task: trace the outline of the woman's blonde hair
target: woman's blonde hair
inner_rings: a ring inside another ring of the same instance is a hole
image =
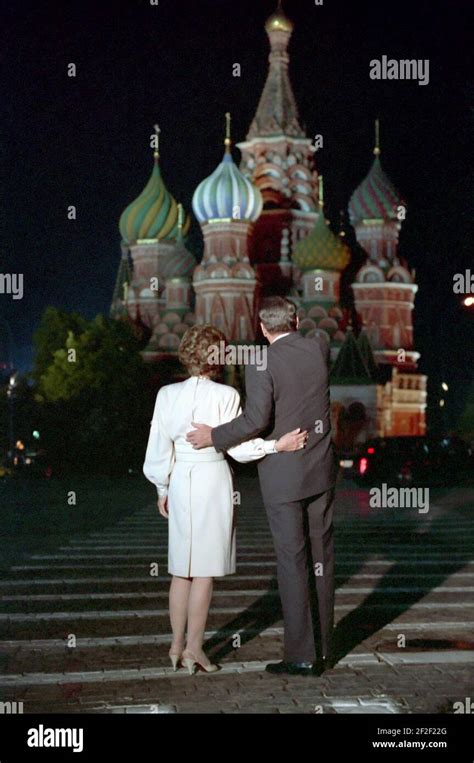
[[[202,374],[214,378],[218,377],[222,372],[222,365],[215,362],[215,357],[223,357],[226,344],[226,339],[224,334],[217,328],[209,324],[195,325],[187,329],[181,340],[178,353],[179,360],[184,365],[191,376]],[[223,352],[216,353],[216,348],[219,350],[222,346]]]

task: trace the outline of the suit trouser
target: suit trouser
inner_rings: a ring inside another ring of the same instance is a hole
[[[319,624],[322,656],[326,656],[330,652],[334,618],[334,559],[333,522],[334,488],[326,492],[297,501],[282,503],[268,503],[266,508],[276,553],[278,585],[282,605],[284,624],[284,661],[294,662],[314,661],[316,657],[315,638],[313,627],[313,612],[311,604],[311,574],[315,583],[318,601]],[[308,544],[311,551],[313,568],[309,570]]]

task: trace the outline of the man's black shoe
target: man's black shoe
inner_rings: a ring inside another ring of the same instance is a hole
[[[296,663],[281,661],[283,662],[267,664],[265,671],[275,675],[314,675],[314,664],[311,662],[306,662]]]

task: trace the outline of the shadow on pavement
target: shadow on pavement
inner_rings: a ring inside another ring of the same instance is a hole
[[[378,581],[370,594],[339,621],[334,631],[334,657],[338,660],[353,651],[357,646],[393,621],[421,600],[453,574],[460,571],[473,557],[471,539],[462,537],[462,529],[458,534],[446,533],[446,519],[450,515],[445,511],[432,519],[429,515],[399,516],[400,526],[383,526],[383,519],[394,519],[393,509],[387,509],[385,515],[377,514],[375,518],[366,516],[338,517],[336,524],[336,586],[340,589],[372,559],[375,553],[391,565]],[[279,598],[267,592],[224,626],[206,644],[212,650],[214,658],[221,659],[234,652],[231,635],[239,633],[242,645],[249,642],[268,628],[274,627],[282,618]],[[354,539],[354,551],[361,553],[360,558],[342,567],[337,563],[344,561],[344,553],[337,545],[346,540],[345,549],[351,541],[351,533]],[[314,576],[310,575],[315,633],[318,640],[317,603]],[[421,648],[418,640],[407,641],[407,647],[413,650]],[[433,553],[439,553],[443,561],[426,563]],[[466,649],[464,642],[448,642],[451,648]],[[456,527],[456,518],[464,519],[462,514],[454,513],[452,526]],[[444,495],[449,495],[449,491],[437,491],[437,500]],[[416,588],[395,593],[392,588]],[[275,578],[270,585],[270,591],[278,587]],[[459,555],[452,557],[453,543]],[[377,547],[363,552],[375,541]],[[308,559],[308,569],[312,571],[312,562]],[[431,649],[426,640],[424,649]],[[275,659],[281,659],[281,655],[275,655]],[[425,577],[416,577],[421,572]],[[409,553],[410,559],[404,558]]]

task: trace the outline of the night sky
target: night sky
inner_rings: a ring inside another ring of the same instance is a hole
[[[24,273],[25,295],[21,302],[0,294],[0,315],[9,321],[13,333],[15,366],[26,371],[32,361],[31,336],[44,308],[50,304],[92,316],[109,309],[120,254],[118,220],[123,209],[143,188],[153,167],[149,139],[155,121],[161,126],[161,166],[168,189],[190,211],[193,190],[221,161],[225,111],[232,112],[234,142],[245,139],[267,74],[268,43],[263,24],[276,5],[275,0],[161,0],[153,7],[148,0],[63,2],[20,2],[3,11],[2,155],[3,173],[0,226],[3,241],[0,264],[5,272]],[[474,267],[473,232],[474,177],[471,146],[474,123],[474,92],[468,0],[400,0],[393,2],[327,0],[319,7],[311,0],[285,0],[284,9],[296,24],[290,48],[290,75],[300,114],[309,137],[322,133],[325,147],[316,154],[317,167],[325,176],[326,213],[337,226],[339,213],[372,164],[374,118],[380,116],[382,165],[407,203],[408,211],[400,239],[400,253],[417,272],[418,290],[415,317],[415,343],[422,356],[419,370],[430,375],[431,385],[450,380],[449,411],[454,415],[473,376],[474,344],[474,308],[468,311],[453,292],[453,274]],[[374,81],[369,78],[369,61],[384,55],[398,59],[430,59],[430,83],[425,87],[409,81]],[[67,220],[67,206],[77,206],[78,220]],[[76,63],[77,78],[67,77],[67,64]],[[242,78],[232,77],[232,64],[241,63]]]

